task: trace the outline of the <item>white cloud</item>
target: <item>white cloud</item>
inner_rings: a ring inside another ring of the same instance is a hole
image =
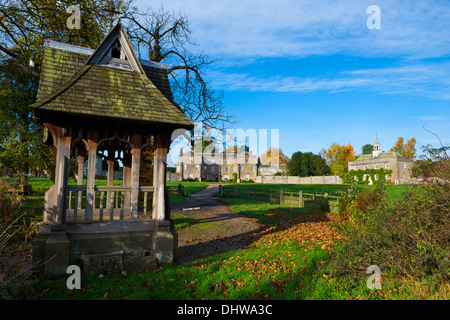
[[[300,0],[244,0],[240,1],[230,0],[163,0],[162,5],[168,10],[182,11],[188,16],[201,50],[212,56],[226,56],[234,58],[299,56],[320,55],[338,53],[368,57],[373,56],[403,56],[417,58],[442,56],[450,52],[449,32],[450,28],[450,7],[447,1],[431,0],[379,0],[375,3],[371,0]],[[366,12],[367,6],[377,4],[381,9],[381,30],[369,30],[366,25],[366,21],[369,16]],[[148,6],[148,1],[140,0],[136,2],[140,6]],[[158,7],[158,2],[151,2],[154,8]]]
[[[331,93],[360,89],[369,92],[375,92],[383,94],[403,94],[412,97],[423,97],[440,100],[450,100],[450,62],[445,62],[431,64],[421,63],[413,65],[385,68],[356,70],[340,72],[331,77],[309,77],[281,76],[277,75],[268,77],[256,76],[240,73],[227,73],[216,71],[209,73],[212,85],[217,89],[221,90],[273,92],[307,93],[311,92],[324,91]]]

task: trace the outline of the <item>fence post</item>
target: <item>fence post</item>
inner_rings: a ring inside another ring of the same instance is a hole
[[[236,188],[237,187],[233,186],[233,198],[236,198]]]
[[[280,205],[282,205],[283,201],[283,191],[284,190],[280,189]]]
[[[303,192],[301,191],[299,191],[299,207],[302,208],[303,206]]]
[[[219,198],[222,198],[222,185],[219,185]]]

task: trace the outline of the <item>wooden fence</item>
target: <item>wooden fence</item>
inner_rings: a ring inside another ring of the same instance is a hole
[[[121,220],[126,220],[131,218],[131,186],[94,186],[94,220],[101,222],[107,220],[112,221],[116,219]],[[66,204],[66,218],[68,222],[81,220],[85,220],[86,185],[68,185],[68,196]],[[143,217],[146,218],[152,206],[152,196],[155,189],[151,186],[139,186],[139,206],[141,209]],[[167,190],[171,196],[185,196],[184,188],[181,184],[177,186],[167,186]]]
[[[303,191],[293,192],[286,192],[282,190],[278,192],[269,190],[255,190],[257,189],[250,190],[241,188],[237,188],[234,186],[225,186],[219,185],[219,197],[237,198],[241,197],[253,199],[265,202],[290,206],[304,208],[314,208],[336,213],[338,208],[341,197],[337,196],[331,196],[326,193],[324,194],[318,194],[304,193]]]

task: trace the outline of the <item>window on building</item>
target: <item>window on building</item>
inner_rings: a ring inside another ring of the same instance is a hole
[[[224,180],[228,180],[229,179],[228,175],[225,175],[224,178]]]
[[[403,164],[403,168],[407,168],[407,164],[405,164],[407,163]]]
[[[191,172],[189,175],[188,173],[188,178],[191,179],[193,179],[193,175]]]
[[[219,166],[218,168],[220,173],[221,171],[222,173],[222,167]]]
[[[196,165],[195,167],[195,171],[196,169],[198,172],[199,168],[199,165]]]
[[[207,169],[207,166],[204,166],[204,171],[208,170]]]
[[[215,167],[213,166],[211,166],[211,170],[209,171],[214,172],[215,172]]]
[[[254,170],[254,166],[251,166],[251,170],[253,173]]]
[[[242,167],[243,166],[239,165],[239,171],[242,171]]]
[[[245,180],[249,180],[249,175],[247,174],[244,176]]]
[[[183,170],[186,170],[186,166],[187,165],[183,164]]]
[[[192,164],[193,161],[193,157],[189,157],[189,160]]]
[[[248,163],[249,161],[249,159],[247,158],[245,158],[245,163]]]

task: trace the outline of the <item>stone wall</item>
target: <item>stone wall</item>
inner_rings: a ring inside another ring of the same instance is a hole
[[[312,176],[308,177],[286,176],[257,176],[255,182],[258,183],[286,184],[342,184],[342,179],[338,176]]]
[[[166,175],[166,181],[182,181],[181,176],[179,173],[167,172]]]

